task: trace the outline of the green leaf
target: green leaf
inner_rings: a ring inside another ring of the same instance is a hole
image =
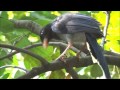
[[[41,65],[40,61],[34,58],[29,55],[24,55],[24,64],[27,69],[32,69],[34,67],[40,66]]]
[[[10,73],[6,73],[8,74],[4,74],[4,77],[3,75],[1,79],[7,79],[9,77]]]
[[[99,13],[93,13],[92,16],[93,17],[103,25],[101,26],[105,26],[106,14],[101,11],[97,12]]]
[[[49,79],[64,79],[65,77],[65,73],[61,70],[56,70],[58,71],[53,71],[50,76]]]
[[[91,15],[91,11],[87,12],[89,11],[80,11],[80,14],[84,14],[90,16]]]
[[[0,16],[2,18],[7,19],[8,17],[7,11],[2,11],[1,15]]]
[[[51,15],[51,11],[38,11],[35,13],[37,13],[41,16],[45,16],[45,18],[52,19],[53,20],[56,16],[52,14]]]
[[[24,65],[26,68],[27,69],[32,69],[31,64],[29,61],[29,58],[28,60],[24,60]]]
[[[14,76],[14,78],[17,78],[25,74],[25,72],[18,70],[17,71]]]
[[[51,46],[46,47],[48,48],[43,48],[42,46],[38,46],[40,47],[32,48],[31,51],[41,56],[47,60],[50,61],[52,60],[54,56],[52,55],[54,55],[53,51],[53,47]]]
[[[18,42],[15,46],[22,48],[26,46],[31,44],[27,37],[22,38],[19,42],[18,40]]]
[[[7,55],[8,51],[7,53],[7,49],[6,51],[2,49],[1,51],[0,49],[0,57],[2,57],[6,55]]]
[[[43,27],[44,26],[48,24],[48,22],[49,24],[51,20],[44,20],[39,19],[35,20],[36,23],[40,23],[38,24]]]
[[[92,67],[92,65],[91,65],[87,67],[83,67],[85,68],[84,71],[85,74],[88,75],[88,72],[89,74]]]
[[[113,65],[109,65],[109,70],[111,71],[111,75],[113,79],[119,79],[120,77],[120,68],[117,66]]]
[[[0,18],[0,31],[4,33],[8,33],[13,31],[14,29],[14,24],[6,18],[7,19],[3,18]]]
[[[12,59],[13,63],[12,64],[16,66],[20,65],[19,64],[18,61],[20,60],[18,60],[16,55],[13,56],[13,61]]]
[[[27,35],[25,34],[32,33],[28,30],[23,28],[15,28],[13,32],[13,34],[17,35],[18,36]]]
[[[91,79],[90,76],[86,75],[79,75],[79,79]]]
[[[43,73],[39,75],[39,79],[46,79],[45,73]]]
[[[120,53],[120,47],[119,40],[114,40],[112,41],[108,41],[105,45],[105,49],[108,50],[114,50],[112,51],[116,52]]]
[[[99,65],[95,64],[94,64],[91,69],[91,76],[94,77],[99,77],[103,75],[102,71]]]
[[[25,14],[26,11],[13,11],[14,17],[14,19],[22,19],[22,18],[26,17]]]
[[[0,76],[2,76],[5,71],[5,67],[4,69],[0,69]]]

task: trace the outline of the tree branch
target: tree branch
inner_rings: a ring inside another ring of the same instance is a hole
[[[65,68],[67,72],[71,75],[73,79],[79,79],[79,77],[76,71],[71,67],[67,67]]]
[[[102,38],[101,47],[105,48],[104,47],[104,46],[107,34],[108,27],[110,19],[110,13],[112,12],[106,11],[106,24],[103,31],[103,36],[105,37]]]
[[[104,54],[109,55],[120,57],[120,53],[117,53],[109,51],[104,51]]]
[[[62,69],[66,67],[66,65],[62,62],[59,60],[55,61],[54,61],[45,67],[44,66],[38,67],[33,68],[30,72],[18,78],[19,79],[29,79],[35,77],[37,75],[44,73],[48,71],[53,71]],[[71,67],[86,67],[93,64],[91,57],[89,57],[81,58],[79,61],[77,57],[72,57],[67,59],[66,60],[66,64],[68,64],[70,68]],[[108,64],[111,65],[115,65],[119,67],[120,67],[120,57],[116,57],[109,55],[110,56],[106,55],[105,57],[107,61]]]
[[[49,45],[55,46],[66,47],[67,47],[67,44],[66,44],[62,42],[49,42]],[[3,59],[7,58],[11,57],[17,53],[19,53],[19,51],[15,51],[5,56],[1,57],[0,56],[0,60],[5,60]],[[38,43],[31,45],[27,46],[24,48],[22,49],[29,49],[34,48],[38,46],[41,46],[42,45],[41,41],[40,43]],[[108,55],[118,56],[119,58],[120,54],[119,53],[115,53],[110,51],[106,51],[104,52],[107,56]],[[71,47],[71,51],[72,50],[77,53],[80,51],[76,48],[74,47]]]
[[[71,75],[73,79],[78,79],[79,78],[77,72],[75,72],[75,71],[71,66],[70,68],[68,63],[67,65],[65,60],[64,59],[65,68],[66,72],[67,72]],[[60,54],[63,53],[67,46],[66,44],[66,47],[60,47]]]
[[[49,42],[49,45],[55,46],[66,47],[67,47],[67,44],[66,44],[62,42]],[[19,51],[15,51],[5,56],[1,57],[0,56],[0,60],[5,60],[3,59],[8,58],[16,54],[17,53],[19,53]],[[35,47],[40,46],[42,45],[41,41],[40,43],[38,43],[31,45],[27,46],[24,48],[22,49],[30,49]],[[81,51],[74,47],[71,47],[71,51],[72,50],[77,53]],[[83,51],[82,54],[84,55]]]
[[[9,65],[4,65],[6,66],[1,66],[0,69],[7,68],[17,68],[22,70],[26,72],[27,74],[29,71],[21,67]]]
[[[16,20],[10,19],[11,22],[14,23],[15,27],[20,28],[24,28],[25,30],[25,28],[29,30],[37,35],[39,35],[41,29],[40,25],[35,22],[31,20]]]
[[[0,47],[12,49],[17,51],[25,53],[32,56],[33,57],[39,60],[43,65],[48,64],[49,64],[45,59],[38,55],[31,52],[27,50],[18,48],[14,46],[2,44],[0,44]]]
[[[62,69],[66,67],[66,68],[67,72],[69,72],[73,78],[78,78],[78,75],[77,74],[72,67],[83,67],[88,66],[92,64],[93,64],[91,58],[91,57],[80,58],[80,61],[76,60],[77,58],[75,57],[69,58],[66,60],[66,64],[70,65],[67,68],[63,62],[59,61],[60,60],[56,61],[55,61],[49,64],[45,59],[40,56],[33,53],[25,49],[28,49],[33,48],[37,46],[42,45],[42,43],[38,43],[40,44],[36,44],[28,46],[23,49],[18,48],[13,46],[8,45],[0,44],[0,47],[9,48],[17,51],[14,52],[9,54],[8,55],[1,58],[0,58],[2,61],[5,57],[6,58],[10,57],[19,52],[22,52],[32,56],[37,59],[40,60],[43,65],[44,66],[34,68],[29,72],[26,74],[18,78],[33,78],[35,76],[48,71],[52,71]],[[39,33],[41,29],[40,25],[39,25],[36,23],[30,20],[9,20],[14,23],[15,27],[21,28],[25,28],[38,35],[39,35]],[[120,57],[119,57],[120,55],[110,56],[114,53],[111,54],[110,52],[110,55],[105,56],[107,61],[109,65],[115,65],[120,67]],[[104,45],[107,33],[107,30],[109,23],[110,16],[110,12],[107,12],[106,23],[105,27],[104,28],[104,38],[102,39],[101,46],[104,47]],[[67,44],[60,42],[51,42],[48,44],[57,46],[66,47],[67,45]],[[71,49],[76,52],[79,52],[79,50],[74,47],[71,48]]]

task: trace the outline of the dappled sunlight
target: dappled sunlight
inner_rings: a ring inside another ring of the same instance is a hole
[[[36,42],[40,39],[37,37],[35,37],[30,35],[28,38],[29,41],[32,42]]]
[[[91,60],[90,53],[86,51],[84,51],[88,54],[84,57],[81,55],[78,62],[74,61],[77,57],[73,57],[77,55],[76,51],[72,48],[66,52],[66,53],[62,59],[66,59],[67,64],[61,61],[61,57],[59,61],[55,59],[60,56],[62,51],[67,47],[63,45],[59,42],[65,43],[67,42],[63,40],[63,42],[58,40],[54,42],[54,40],[51,40],[48,47],[46,49],[42,47],[42,38],[40,34],[40,30],[48,24],[54,22],[55,18],[66,13],[76,13],[84,15],[89,16],[101,23],[100,28],[103,33],[104,29],[105,25],[106,27],[106,11],[0,11],[0,64],[0,79],[6,79],[17,78],[23,75],[28,71],[36,70],[31,73],[39,73],[34,76],[32,76],[27,78],[40,79],[73,79],[73,76],[67,71],[65,66],[69,66],[70,63],[72,69],[76,72],[80,79],[101,79],[105,78],[103,71],[100,69],[99,65],[92,64]],[[105,51],[104,55],[107,61],[109,68],[110,74],[112,77],[114,79],[120,78],[119,58],[120,52],[120,11],[112,11],[110,15],[110,20],[107,31],[105,41],[103,50]],[[5,66],[10,65],[20,67],[26,70],[23,70],[15,67],[7,67]],[[99,45],[101,44],[102,40],[100,37],[97,41]],[[50,36],[54,37],[56,34],[54,33]],[[84,21],[85,18],[80,18]],[[79,50],[77,46],[75,48]],[[48,61],[48,64],[44,63]],[[46,64],[46,67],[43,66]],[[48,37],[49,39],[52,37]],[[87,24],[87,22],[84,23]],[[50,27],[49,30],[51,30]],[[6,68],[1,68],[4,67]],[[35,68],[38,67],[37,69]]]
[[[13,19],[14,18],[14,14],[13,11],[9,11],[7,12],[8,14],[8,19]]]
[[[71,13],[79,13],[79,11],[68,11]]]
[[[61,14],[57,11],[53,11],[50,13],[56,16],[60,16]]]
[[[5,36],[4,35],[0,35],[0,40],[2,41],[6,41],[7,40]]]

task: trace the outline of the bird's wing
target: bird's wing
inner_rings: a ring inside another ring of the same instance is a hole
[[[91,19],[89,20],[90,19],[76,18],[74,19],[73,19],[67,22],[65,26],[66,26],[68,34],[69,33],[74,33],[81,32],[94,33],[99,33],[97,34],[101,33],[99,25],[97,22]]]
[[[88,44],[89,42],[90,50],[92,51],[90,51],[95,58],[97,59],[105,74],[106,78],[111,78],[110,75],[108,67],[106,62],[105,57],[104,57],[100,47],[97,42],[96,39],[92,34],[86,33],[86,37]]]
[[[52,26],[52,30],[56,33],[68,34],[81,32],[94,33],[99,35],[100,34],[101,36],[100,26],[99,28],[100,23],[96,21],[96,20],[91,17],[83,15],[77,14],[69,14],[71,15],[67,14],[59,17],[55,20],[54,21]]]

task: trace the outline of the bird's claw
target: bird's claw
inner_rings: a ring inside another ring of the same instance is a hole
[[[66,57],[68,56],[65,55],[61,56],[62,57],[55,59],[58,60],[59,60],[65,63],[66,63],[66,60],[64,60],[68,58]]]

